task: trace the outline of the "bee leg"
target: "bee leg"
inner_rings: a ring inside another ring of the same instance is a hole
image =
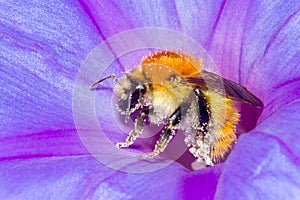
[[[122,148],[127,147],[133,144],[136,139],[137,139],[139,135],[142,131],[144,127],[145,116],[146,118],[147,114],[148,116],[149,110],[143,110],[136,119],[134,125],[135,126],[133,130],[130,133],[126,139],[126,141],[122,143],[117,143],[116,145],[118,149]]]
[[[169,118],[166,125],[163,130],[163,131],[160,136],[159,140],[158,140],[152,153],[145,155],[140,156],[140,158],[144,159],[147,158],[152,158],[158,155],[162,152],[164,151],[168,144],[171,140],[175,134],[175,128],[174,126],[178,124],[180,122],[181,118],[181,111],[180,107],[176,109],[176,110]]]
[[[155,149],[149,154],[140,156],[140,158],[144,159],[147,158],[152,158],[158,155],[165,150],[166,147],[170,141],[173,137],[175,133],[174,129],[166,127],[164,131],[162,133],[160,137],[155,146]]]

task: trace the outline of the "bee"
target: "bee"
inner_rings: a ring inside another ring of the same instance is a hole
[[[223,78],[218,75],[203,69],[203,65],[201,60],[182,52],[168,51],[160,51],[143,58],[140,65],[125,73],[119,79],[112,75],[108,76],[92,84],[91,89],[106,79],[113,78],[116,83],[114,91],[118,99],[116,105],[117,110],[125,116],[125,122],[128,122],[130,115],[134,112],[138,112],[138,116],[134,120],[134,128],[129,134],[125,142],[120,142],[115,145],[119,148],[123,148],[128,147],[134,143],[143,130],[147,120],[152,124],[163,125],[160,137],[157,141],[153,151],[146,155],[141,156],[142,159],[152,158],[163,152],[178,130],[182,130],[185,135],[185,142],[191,152],[198,161],[205,162],[207,166],[211,166],[224,160],[224,157],[230,152],[237,140],[236,131],[236,126],[239,120],[240,115],[233,101],[238,101],[250,104],[257,107],[263,107],[263,102],[244,87],[230,80]]]

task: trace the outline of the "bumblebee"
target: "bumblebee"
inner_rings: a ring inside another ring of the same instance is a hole
[[[125,73],[118,79],[113,75],[108,76],[92,84],[91,89],[106,79],[113,78],[116,83],[114,90],[118,100],[116,106],[118,111],[125,116],[125,123],[129,120],[130,115],[134,112],[138,112],[138,116],[134,120],[134,128],[129,134],[125,142],[120,142],[115,145],[119,148],[130,147],[142,132],[147,121],[156,125],[164,124],[160,137],[156,143],[154,150],[150,154],[141,156],[141,158],[152,158],[163,152],[166,147],[179,129],[183,131],[185,135],[185,142],[191,152],[198,161],[204,161],[206,165],[211,166],[222,161],[232,148],[236,141],[236,126],[239,120],[240,115],[234,103],[234,100],[250,104],[257,107],[263,107],[263,102],[241,85],[210,72],[203,70],[202,61],[182,52],[166,51],[162,51],[149,55],[141,60],[141,64],[130,71]]]

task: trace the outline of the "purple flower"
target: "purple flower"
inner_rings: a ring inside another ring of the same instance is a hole
[[[0,146],[0,198],[5,199],[191,199],[280,199],[294,199],[300,195],[300,145],[299,120],[300,98],[299,11],[298,1],[248,1],[238,2],[220,1],[202,2],[170,1],[150,3],[146,1],[106,1],[52,2],[42,3],[38,0],[30,2],[0,2],[0,45],[1,49],[0,60],[1,93],[0,108],[1,119]],[[162,169],[149,173],[138,174],[116,171],[103,165],[86,150],[78,136],[72,116],[72,90],[78,69],[88,53],[102,41],[124,30],[149,26],[169,28],[184,33],[199,42],[212,56],[223,76],[238,82],[245,86],[263,100],[265,106],[255,129],[239,137],[237,144],[225,163],[197,171],[190,171],[178,163],[174,163]]]

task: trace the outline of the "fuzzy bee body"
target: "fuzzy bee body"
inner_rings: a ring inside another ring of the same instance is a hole
[[[117,143],[118,148],[130,146],[142,131],[147,117],[151,123],[158,124],[165,124],[162,132],[153,152],[142,158],[151,158],[157,155],[164,150],[169,142],[175,134],[177,129],[181,129],[185,134],[185,142],[189,147],[190,152],[200,161],[204,160],[210,166],[221,161],[225,155],[229,152],[236,140],[235,128],[240,116],[237,109],[234,105],[233,100],[237,100],[251,104],[258,107],[262,106],[262,102],[256,97],[243,87],[233,82],[214,74],[203,70],[201,61],[186,54],[169,51],[162,51],[148,56],[142,60],[141,65],[126,73],[118,79],[114,91],[118,98],[117,108],[120,113],[125,115],[125,121],[128,121],[130,114],[136,111],[140,112],[138,117],[135,120],[135,126],[124,143]],[[93,86],[104,80],[102,79],[94,84]]]

